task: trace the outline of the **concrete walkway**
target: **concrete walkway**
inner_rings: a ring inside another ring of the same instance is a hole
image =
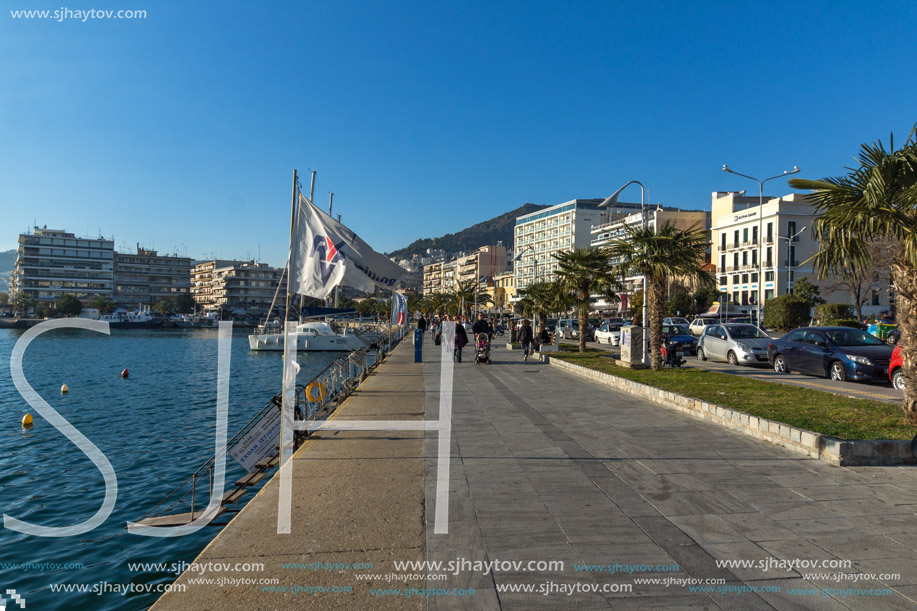
[[[196,584],[188,572],[178,580],[188,591],[164,595],[155,609],[582,609],[914,609],[917,602],[917,468],[839,468],[795,454],[613,390],[536,361],[522,362],[520,352],[495,348],[492,365],[474,365],[470,348],[454,370],[453,427],[448,534],[434,534],[437,438],[436,433],[323,433],[294,456],[293,534],[276,535],[277,482],[273,480],[202,553],[197,562],[262,562],[263,572],[215,571],[205,578],[279,578],[279,587],[312,589],[312,593],[268,592],[260,585],[223,586]],[[338,412],[337,419],[438,419],[441,352],[427,339],[423,365],[413,364],[413,348],[405,341]],[[683,583],[649,584],[637,579],[720,580],[707,592],[693,591]],[[851,562],[846,568],[789,568],[786,561]],[[441,568],[394,566],[397,561],[454,562]],[[283,567],[285,563],[325,563],[320,570]],[[502,562],[489,573],[471,562]],[[718,566],[718,561],[746,561],[754,566]],[[373,568],[340,565],[371,562]],[[850,575],[876,574],[855,582]]]
[[[536,361],[522,362],[520,352],[496,348],[492,365],[459,364],[455,369],[454,431],[449,534],[437,536],[427,524],[427,558],[433,560],[467,559],[564,561],[564,570],[499,572],[486,575],[462,572],[445,580],[427,580],[428,588],[475,588],[474,597],[430,596],[430,609],[913,609],[917,602],[917,468],[839,468],[806,458],[571,375]],[[770,592],[691,592],[687,586],[634,584],[634,578],[720,579],[733,588],[767,588]],[[717,560],[762,561],[851,561],[848,568],[718,568]],[[632,591],[542,595],[536,588],[602,588],[604,584],[632,584]],[[655,565],[634,575],[595,568],[577,572],[575,565]],[[835,573],[897,573],[901,576],[852,581]],[[440,368],[433,363],[424,367],[427,390],[436,388]],[[433,497],[435,465],[428,459],[425,495],[430,505]],[[534,593],[498,591],[512,585],[535,584]],[[435,397],[428,393],[427,419],[437,415]],[[884,595],[853,595],[852,590],[889,589]],[[430,438],[426,455],[435,455],[435,439]],[[789,588],[810,589],[810,594],[788,592]],[[803,573],[824,574],[804,581]],[[678,565],[673,573],[660,565]]]

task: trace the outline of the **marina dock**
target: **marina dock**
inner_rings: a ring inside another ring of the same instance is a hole
[[[163,595],[153,609],[514,609],[896,609],[913,608],[917,595],[913,567],[917,559],[917,470],[908,468],[840,468],[773,446],[604,386],[538,361],[522,362],[520,352],[494,348],[492,365],[474,365],[467,349],[465,363],[455,365],[448,535],[433,533],[436,486],[436,434],[413,432],[323,432],[294,454],[293,534],[276,535],[278,478],[274,478],[198,557],[197,563],[265,563],[263,572],[212,572],[203,578],[277,578],[276,586],[195,584],[200,574],[184,573],[177,582],[188,589]],[[423,364],[413,364],[413,346],[404,341],[338,410],[335,419],[434,420],[438,417],[440,350],[427,339]],[[396,561],[456,561],[522,563],[485,572],[471,568],[452,570],[396,569]],[[851,564],[839,572],[886,575],[844,584],[806,574],[837,573],[838,569],[808,571],[784,563],[800,560]],[[768,570],[722,566],[723,560],[783,563]],[[687,580],[716,580],[717,587],[704,591],[688,587]],[[883,593],[858,596],[840,593],[851,587]],[[289,564],[333,566],[329,569],[291,568]],[[645,583],[669,578],[681,584]],[[372,563],[371,569],[340,566]]]

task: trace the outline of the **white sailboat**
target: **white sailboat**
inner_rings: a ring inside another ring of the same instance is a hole
[[[297,351],[350,351],[362,348],[368,347],[370,342],[353,333],[336,333],[329,323],[323,322],[306,322],[296,326],[295,332],[291,334],[291,339],[295,339],[297,346]],[[256,333],[248,336],[251,351],[284,351],[284,339],[278,325],[277,333]]]

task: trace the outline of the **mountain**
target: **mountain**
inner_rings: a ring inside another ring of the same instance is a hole
[[[409,258],[415,254],[424,254],[428,248],[441,249],[449,253],[460,251],[471,251],[483,246],[495,244],[500,241],[508,248],[512,248],[514,241],[514,229],[516,217],[531,213],[548,207],[549,206],[527,203],[523,206],[486,221],[479,223],[455,233],[436,238],[426,238],[417,240],[404,248],[388,254],[393,259]]]
[[[16,250],[5,251],[0,252],[0,292],[7,292],[10,277],[15,264],[16,254]]]

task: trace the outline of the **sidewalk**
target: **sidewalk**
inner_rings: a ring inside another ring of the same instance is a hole
[[[264,563],[263,572],[213,571],[203,575],[186,572],[175,582],[188,590],[164,594],[153,608],[157,611],[173,610],[301,609],[421,609],[424,601],[372,596],[369,588],[387,585],[354,579],[356,573],[391,573],[393,560],[423,560],[423,432],[353,432],[320,432],[293,456],[292,533],[277,535],[277,517],[279,478],[275,476],[197,558],[196,563]],[[413,363],[413,350],[408,339],[398,346],[337,412],[336,420],[417,420],[423,416],[423,366]],[[259,583],[235,586],[203,585],[198,579],[278,578],[287,592],[265,591]],[[372,563],[370,571],[331,567],[335,564]],[[321,563],[329,568],[283,568],[285,563]],[[316,590],[292,592],[296,588],[351,588],[345,592]]]
[[[521,362],[521,352],[495,348],[492,365],[456,364],[449,534],[436,536],[428,519],[427,559],[564,561],[565,570],[500,572],[487,575],[466,571],[445,580],[427,580],[427,588],[475,588],[474,597],[429,597],[429,609],[913,609],[917,594],[917,468],[835,468],[579,378],[536,361]],[[691,592],[688,587],[634,584],[634,578],[722,578],[728,586],[778,590],[769,592]],[[766,561],[771,560],[852,560],[850,569],[717,568],[716,560]],[[633,591],[542,595],[536,588],[600,588],[605,584],[632,584]],[[631,575],[599,569],[576,572],[574,565],[654,565],[652,570]],[[897,579],[834,582],[835,573],[900,573]],[[822,588],[893,589],[884,595],[816,594]],[[428,459],[425,486],[429,508],[435,492],[435,462]],[[439,365],[432,363],[424,366],[426,389],[438,388]],[[427,392],[427,419],[437,417],[437,397]],[[535,587],[532,593],[497,591],[513,585]],[[426,456],[435,456],[435,437],[428,437]],[[658,565],[678,564],[678,571],[654,570]],[[830,575],[805,581],[802,572]],[[789,588],[812,589],[811,594],[789,593]]]

